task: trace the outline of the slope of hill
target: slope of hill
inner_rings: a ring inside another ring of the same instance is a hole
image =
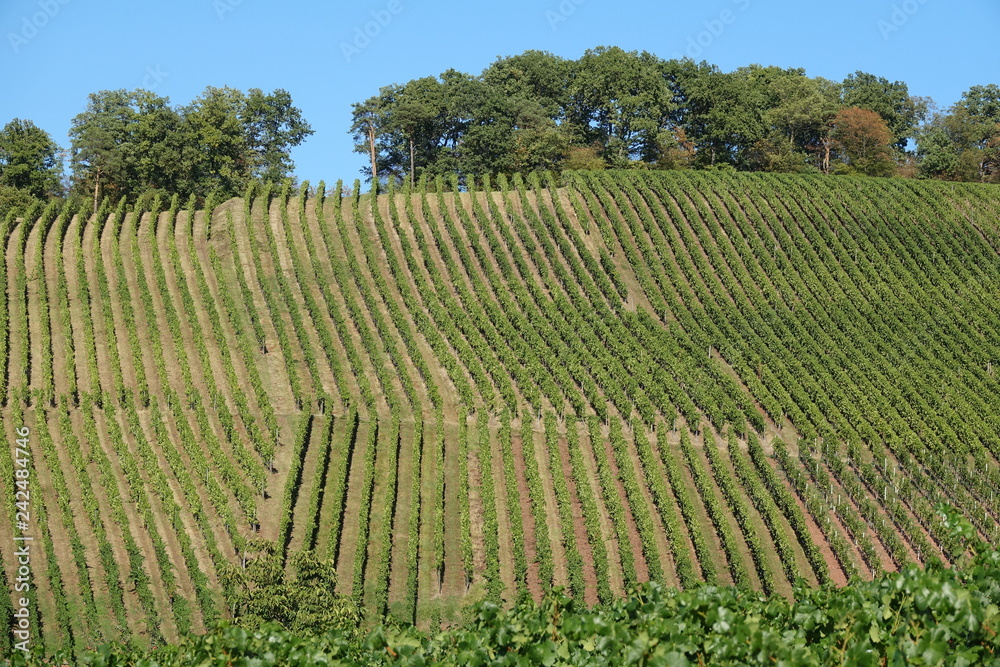
[[[442,181],[405,193],[307,198],[289,190],[254,192],[203,212],[148,199],[133,210],[108,204],[87,219],[53,207],[27,223],[7,217],[0,275],[0,414],[10,447],[0,450],[1,540],[32,536],[33,626],[48,649],[111,639],[155,644],[201,629],[227,613],[224,592],[246,555],[313,549],[336,562],[340,592],[355,594],[373,619],[382,613],[426,626],[456,617],[462,604],[483,598],[506,604],[560,584],[588,604],[613,599],[647,578],[681,588],[703,581],[789,595],[797,576],[812,585],[866,578],[935,556],[946,560],[948,531],[932,510],[941,501],[957,507],[986,540],[996,543],[1000,480],[996,362],[1000,362],[1000,197],[992,186],[741,174],[606,172],[485,182],[459,194]],[[12,486],[19,468],[30,470],[30,522],[23,532]],[[2,550],[5,586],[18,577],[15,553]],[[26,426],[29,457],[13,448]]]

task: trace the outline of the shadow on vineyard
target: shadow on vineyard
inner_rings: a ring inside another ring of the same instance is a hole
[[[779,655],[797,663],[989,661],[994,646],[1000,458],[1000,198],[994,185],[743,173],[632,170],[425,180],[371,194],[354,185],[249,186],[243,197],[219,201],[144,196],[137,202],[55,202],[0,221],[0,429],[21,448],[0,450],[0,481],[31,477],[30,574],[10,549],[2,553],[3,587],[30,578],[27,606],[0,596],[0,619],[12,627],[24,606],[38,652],[80,663],[94,645],[116,643],[123,658],[97,657],[95,664],[140,664],[149,647],[170,644],[160,665],[249,651],[274,664],[307,664],[309,660],[489,662],[621,662],[741,664]],[[24,501],[4,492],[0,539],[13,543]],[[307,628],[330,621],[361,629],[295,640]],[[14,647],[8,633],[0,639],[3,656]]]

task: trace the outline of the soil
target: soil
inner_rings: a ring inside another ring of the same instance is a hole
[[[540,580],[536,526],[531,506],[529,487],[527,482],[523,448],[518,429],[512,428],[511,445],[513,449],[520,507],[523,519],[524,541],[528,569],[527,584],[529,592],[534,600],[540,601],[547,585],[543,586]]]
[[[584,590],[583,597],[586,604],[592,606],[598,602],[597,593],[597,576],[593,561],[593,551],[589,539],[583,515],[582,505],[579,496],[575,479],[573,477],[567,438],[559,437],[558,442],[562,471],[553,471],[553,474],[565,474],[570,496],[574,528],[575,548],[580,554],[583,565]],[[567,428],[575,428],[572,422],[567,424]]]

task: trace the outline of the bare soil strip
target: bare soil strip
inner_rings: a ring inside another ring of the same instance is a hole
[[[578,493],[576,482],[573,478],[567,439],[561,436],[558,441],[561,466],[560,470],[552,471],[552,475],[561,474],[565,476],[569,490],[573,520],[576,547],[580,554],[583,565],[583,573],[585,589],[582,593],[586,605],[593,605],[598,602],[597,593],[597,577],[593,559],[593,553],[584,521],[582,506]],[[568,422],[566,428],[575,428],[574,422]]]
[[[544,591],[539,575],[539,566],[536,536],[537,535],[534,516],[531,510],[529,486],[527,484],[523,449],[520,436],[515,428],[510,440],[514,457],[520,508],[522,516],[526,557],[528,565],[527,585],[530,594],[536,601],[541,599]]]
[[[369,430],[374,426],[371,422],[362,421],[358,427],[354,454],[352,458],[339,545],[339,553],[336,559],[338,574],[337,593],[349,593],[352,583],[355,552],[358,547],[358,527],[357,518],[360,514],[361,492],[364,464],[364,449]]]

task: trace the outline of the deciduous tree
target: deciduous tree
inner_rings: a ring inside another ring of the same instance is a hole
[[[632,160],[654,161],[659,157],[660,131],[667,127],[673,111],[672,94],[662,74],[659,59],[647,52],[627,52],[617,47],[599,47],[587,51],[574,67],[569,88],[571,97],[568,118],[584,145],[597,141],[605,147],[604,156],[612,166],[624,167]]]
[[[286,91],[279,89],[269,94],[254,88],[247,94],[237,89],[208,87],[201,96],[185,107],[172,107],[168,99],[144,90],[103,91],[90,95],[86,110],[74,118],[71,131],[73,179],[75,190],[92,194],[96,205],[101,193],[133,200],[150,189],[160,189],[183,196],[207,197],[212,191],[228,197],[242,192],[250,181],[278,182],[286,177],[293,166],[289,151],[312,132]]]
[[[292,104],[291,96],[285,89],[277,89],[267,95],[260,88],[251,88],[242,101],[239,114],[251,159],[251,176],[265,182],[279,182],[286,177],[294,167],[290,154],[290,149],[301,144],[305,138],[314,133],[310,125],[305,121],[300,110]]]
[[[0,132],[0,187],[7,187],[19,190],[32,197],[41,198],[54,194],[59,190],[59,176],[61,165],[58,155],[59,148],[47,132],[36,126],[32,121],[15,118],[5,125]]]
[[[859,71],[847,76],[843,82],[843,106],[848,107],[857,107],[876,112],[885,121],[893,139],[891,144],[900,151],[905,149],[909,138],[914,136],[919,123],[926,117],[928,111],[926,102],[919,98],[911,97],[906,83],[900,81],[890,82],[885,78]]]
[[[892,142],[893,136],[887,124],[876,112],[856,107],[849,107],[839,111],[832,121],[832,136],[841,154],[842,159],[848,170],[874,176],[887,176],[892,174],[894,165],[892,157]]]

